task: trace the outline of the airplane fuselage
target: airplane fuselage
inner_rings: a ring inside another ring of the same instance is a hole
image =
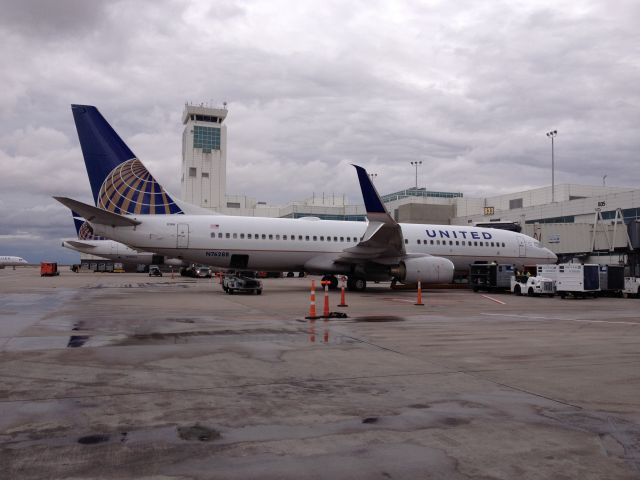
[[[344,250],[357,245],[361,241],[368,223],[344,221],[243,217],[208,215],[154,215],[150,216],[130,216],[143,222],[135,227],[112,227],[100,224],[92,224],[96,234],[110,238],[131,246],[138,250],[151,251],[164,255],[223,268],[244,268],[256,270],[302,270],[318,257],[337,258]],[[445,225],[401,224],[407,254],[428,254],[449,259],[458,271],[466,271],[470,263],[478,261],[495,261],[499,263],[530,264],[555,263],[556,256],[534,239],[519,233],[487,228]],[[332,273],[348,273],[348,266],[343,269],[338,265],[333,268]]]
[[[28,265],[28,262],[24,259],[20,257],[16,256],[0,256],[0,269],[8,266],[12,267],[19,266],[23,266]]]

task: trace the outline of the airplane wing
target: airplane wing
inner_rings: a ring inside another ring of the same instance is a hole
[[[121,215],[104,210],[66,197],[56,197],[52,197],[73,211],[77,212],[89,222],[114,226],[132,226],[141,225],[140,221]]]
[[[366,170],[359,166],[355,165],[367,213],[368,225],[367,229],[361,240],[356,246],[345,249],[335,261],[339,263],[358,263],[373,262],[383,264],[397,264],[401,258],[406,255],[401,227],[391,216],[386,209]]]

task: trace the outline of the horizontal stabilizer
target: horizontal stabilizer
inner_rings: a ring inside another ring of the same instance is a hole
[[[92,244],[87,243],[75,240],[66,240],[65,243],[77,248],[87,248],[91,249],[92,248],[96,248],[96,246]]]
[[[116,227],[135,226],[141,224],[140,221],[129,218],[125,216],[110,212],[66,197],[52,197],[73,211],[78,213],[90,223],[94,223]]]

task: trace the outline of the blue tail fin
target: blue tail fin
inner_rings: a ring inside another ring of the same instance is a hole
[[[94,235],[93,229],[85,219],[73,210],[71,211],[74,223],[77,234],[77,238],[81,240],[106,240],[106,238],[104,237]]]
[[[149,172],[94,106],[82,105],[71,105],[72,110],[80,143],[96,206],[118,214],[168,214],[183,213],[181,209]]]
[[[80,238],[80,231],[82,226],[85,222],[76,212],[72,211],[71,212],[73,218],[74,224],[78,238]]]

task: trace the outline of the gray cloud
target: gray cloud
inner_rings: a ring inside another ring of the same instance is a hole
[[[0,20],[0,60],[5,67],[0,82],[0,247],[6,251],[11,235],[33,235],[33,245],[45,245],[53,235],[66,236],[73,230],[67,212],[50,198],[51,193],[91,198],[69,106],[74,103],[96,104],[159,181],[172,191],[179,193],[181,114],[183,102],[229,101],[228,191],[278,203],[305,198],[316,192],[347,192],[353,202],[360,202],[352,162],[378,173],[377,186],[384,193],[413,185],[412,160],[423,160],[419,184],[438,190],[462,191],[467,195],[483,195],[545,185],[550,181],[550,144],[544,132],[557,128],[557,181],[598,185],[606,172],[608,185],[638,186],[640,175],[635,166],[640,139],[636,132],[639,121],[640,39],[637,30],[640,8],[634,1],[506,2],[348,2],[147,1],[5,2]]]

